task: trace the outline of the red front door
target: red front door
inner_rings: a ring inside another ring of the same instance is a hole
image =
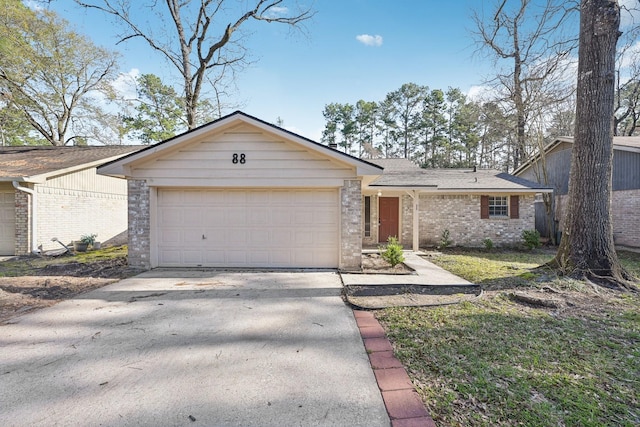
[[[378,234],[380,243],[386,242],[390,236],[398,237],[399,211],[399,198],[395,197],[379,197],[379,227]]]

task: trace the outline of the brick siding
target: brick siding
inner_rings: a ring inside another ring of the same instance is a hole
[[[339,264],[339,269],[350,270],[357,270],[361,268],[362,256],[362,211],[361,180],[345,180],[340,192],[341,202],[341,246]],[[373,199],[372,201],[372,210],[373,208]]]
[[[28,255],[31,251],[31,230],[29,225],[30,223],[30,196],[26,192],[15,190],[15,255]]]
[[[615,191],[612,192],[612,207],[611,211],[612,217],[614,243],[617,245],[633,247],[640,247],[640,190],[634,189],[635,190]],[[556,196],[556,219],[559,225],[559,230],[563,230],[568,199],[568,195]]]
[[[150,258],[150,190],[145,180],[128,180],[128,189],[129,193],[128,206],[128,261],[130,266],[140,268],[151,269]]]
[[[480,195],[421,195],[419,201],[419,229],[421,246],[436,246],[440,243],[444,230],[448,229],[454,245],[474,247],[483,247],[483,240],[487,238],[491,239],[495,245],[514,245],[520,243],[522,231],[535,229],[535,218],[534,195],[519,196],[519,219],[480,219]]]

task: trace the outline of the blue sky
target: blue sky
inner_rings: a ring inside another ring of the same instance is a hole
[[[438,1],[432,0],[409,1],[367,0],[316,0],[314,7],[316,13],[312,20],[305,22],[305,34],[292,32],[284,25],[260,23],[251,27],[253,33],[247,35],[248,46],[256,63],[239,75],[234,99],[243,111],[272,123],[281,116],[287,129],[318,141],[325,123],[321,112],[328,102],[353,103],[359,100],[381,101],[387,93],[409,82],[445,90],[449,87],[458,87],[465,92],[480,84],[491,68],[474,53],[476,49],[469,31],[474,27],[470,18],[471,8],[483,5],[490,10],[492,2],[473,0]],[[86,34],[97,44],[122,52],[121,72],[154,73],[166,79],[175,72],[143,42],[129,42],[115,46],[119,29],[99,12],[82,10],[69,0],[56,0],[50,6],[74,25],[78,31]],[[366,45],[362,34],[378,40],[378,44]]]

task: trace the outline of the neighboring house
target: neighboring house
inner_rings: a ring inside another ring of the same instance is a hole
[[[55,237],[66,245],[86,234],[97,234],[99,241],[105,242],[127,230],[127,190],[126,181],[96,174],[96,167],[104,163],[140,149],[140,146],[70,147],[36,146],[21,146],[17,147],[0,147],[0,255],[23,255],[35,252],[61,248],[60,244],[51,240]]]
[[[437,244],[443,229],[449,229],[456,244],[482,245],[483,238],[490,238],[497,244],[519,242],[521,230],[533,228],[533,200],[535,192],[548,191],[536,184],[494,171],[422,170],[403,160],[362,160],[317,143],[240,112],[235,112],[218,120],[99,167],[98,173],[127,179],[129,183],[129,263],[139,267],[298,267],[360,269],[363,244],[376,244],[397,233],[403,242],[417,249],[417,244]]]
[[[640,247],[640,137],[614,137],[613,142],[612,198],[611,209],[613,224],[614,241],[617,245],[635,247]],[[536,227],[543,235],[548,236],[553,230],[562,232],[569,182],[569,176],[573,143],[573,137],[561,137],[545,147],[542,152],[514,171],[514,175],[538,182],[545,182],[554,189],[554,197],[552,203],[551,223],[553,227],[549,228],[544,206],[542,201],[536,204]]]

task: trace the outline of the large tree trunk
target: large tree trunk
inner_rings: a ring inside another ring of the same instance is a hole
[[[577,278],[586,279],[605,286],[629,286],[630,275],[620,266],[614,246],[611,215],[612,167],[613,152],[612,148],[616,42],[619,35],[620,10],[616,0],[581,0],[580,36],[575,133],[570,172],[567,211],[562,239],[555,261],[563,272]]]

